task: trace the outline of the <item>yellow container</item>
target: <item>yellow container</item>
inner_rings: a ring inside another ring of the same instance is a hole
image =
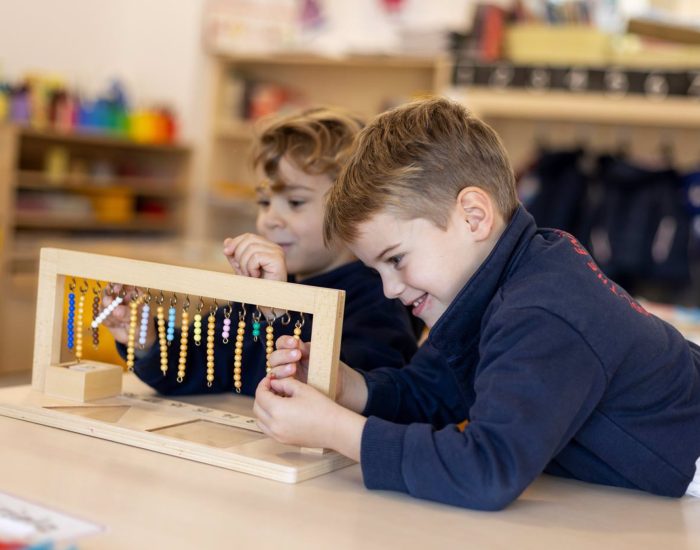
[[[591,65],[607,65],[611,59],[612,45],[610,36],[590,26],[582,25],[559,25],[555,26],[539,24],[520,24],[507,27],[505,39],[505,56],[516,64],[535,64],[568,65],[578,64]]]
[[[92,198],[92,202],[96,220],[101,222],[114,223],[125,223],[133,220],[135,216],[135,198],[131,190],[115,188],[98,192],[96,192]]]

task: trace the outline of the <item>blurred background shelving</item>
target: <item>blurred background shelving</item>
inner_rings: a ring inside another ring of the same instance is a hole
[[[0,254],[4,273],[11,274],[23,271],[35,271],[39,248],[53,242],[77,243],[98,239],[106,247],[111,239],[115,243],[143,238],[177,239],[185,235],[184,223],[189,175],[190,150],[184,145],[141,143],[118,137],[35,130],[12,125],[0,127],[3,142],[0,183],[4,192],[0,207],[3,239]]]
[[[253,200],[255,180],[249,161],[251,140],[257,123],[267,114],[314,105],[340,106],[366,119],[390,107],[417,97],[440,93],[449,83],[451,60],[446,56],[430,57],[353,55],[334,58],[308,54],[249,55],[239,56],[213,53],[212,58],[213,106],[205,188],[202,193],[205,198],[199,217],[208,221],[197,238],[220,239],[252,225],[255,213]]]

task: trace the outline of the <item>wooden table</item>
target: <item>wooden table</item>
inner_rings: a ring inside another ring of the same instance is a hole
[[[400,494],[365,490],[358,464],[293,486],[128,446],[0,416],[0,490],[106,527],[104,533],[77,541],[80,549],[169,548],[309,549],[313,548],[354,549],[471,548],[564,549],[700,549],[700,500],[688,497],[678,500],[656,497],[633,491],[596,486],[542,475],[517,502],[501,513],[477,512],[414,499]],[[251,399],[221,395],[193,397],[187,401],[240,411],[250,407]],[[4,393],[13,389],[0,390],[0,402]]]

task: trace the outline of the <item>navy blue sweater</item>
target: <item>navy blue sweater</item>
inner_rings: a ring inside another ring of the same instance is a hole
[[[428,341],[404,370],[379,369],[365,374],[370,396],[364,414],[369,416],[362,435],[361,462],[366,487],[399,491],[423,498],[475,509],[497,510],[509,505],[542,471],[596,483],[639,489],[662,495],[681,497],[694,476],[696,459],[700,456],[700,348],[685,340],[677,330],[646,311],[600,271],[589,255],[572,236],[557,230],[538,230],[531,216],[520,207],[492,252],[434,326]],[[466,417],[471,421],[463,433],[454,425]]]
[[[417,346],[409,314],[399,301],[385,299],[379,276],[358,262],[352,262],[329,272],[304,280],[302,284],[338,289],[346,292],[340,357],[342,361],[362,369],[370,369],[377,366],[402,367],[416,351]],[[236,303],[231,318],[231,335],[227,344],[222,342],[223,313],[221,307],[217,314],[215,346],[215,380],[209,388],[206,381],[206,336],[200,346],[195,346],[192,339],[192,326],[190,326],[186,374],[181,384],[176,381],[179,352],[180,330],[176,330],[173,344],[168,350],[168,370],[165,376],[160,370],[160,352],[157,342],[151,347],[146,355],[136,361],[134,371],[139,378],[162,394],[183,395],[196,393],[233,391],[233,353],[240,305]],[[265,375],[265,318],[262,318],[261,335],[256,343],[252,336],[252,314],[255,307],[248,305],[242,359],[242,394],[254,395],[257,385]],[[299,314],[292,312],[292,321],[284,327],[279,318],[274,324],[275,339],[282,334],[291,334]],[[310,341],[312,321],[307,314],[302,331],[302,340]],[[203,314],[203,332],[205,336],[207,310]],[[118,344],[118,350],[125,357],[125,346]],[[195,309],[190,306],[190,323]]]

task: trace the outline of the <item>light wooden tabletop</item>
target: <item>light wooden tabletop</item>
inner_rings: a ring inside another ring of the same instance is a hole
[[[120,444],[0,416],[0,490],[106,527],[104,533],[79,540],[79,549],[177,548],[307,549],[472,548],[565,549],[616,548],[639,550],[645,548],[700,549],[700,498],[666,499],[635,492],[542,476],[507,510],[495,513],[471,511],[419,500],[400,494],[367,491],[363,486],[358,464],[293,486]],[[189,401],[242,412],[250,406],[250,399],[223,395],[212,397],[194,397]]]

